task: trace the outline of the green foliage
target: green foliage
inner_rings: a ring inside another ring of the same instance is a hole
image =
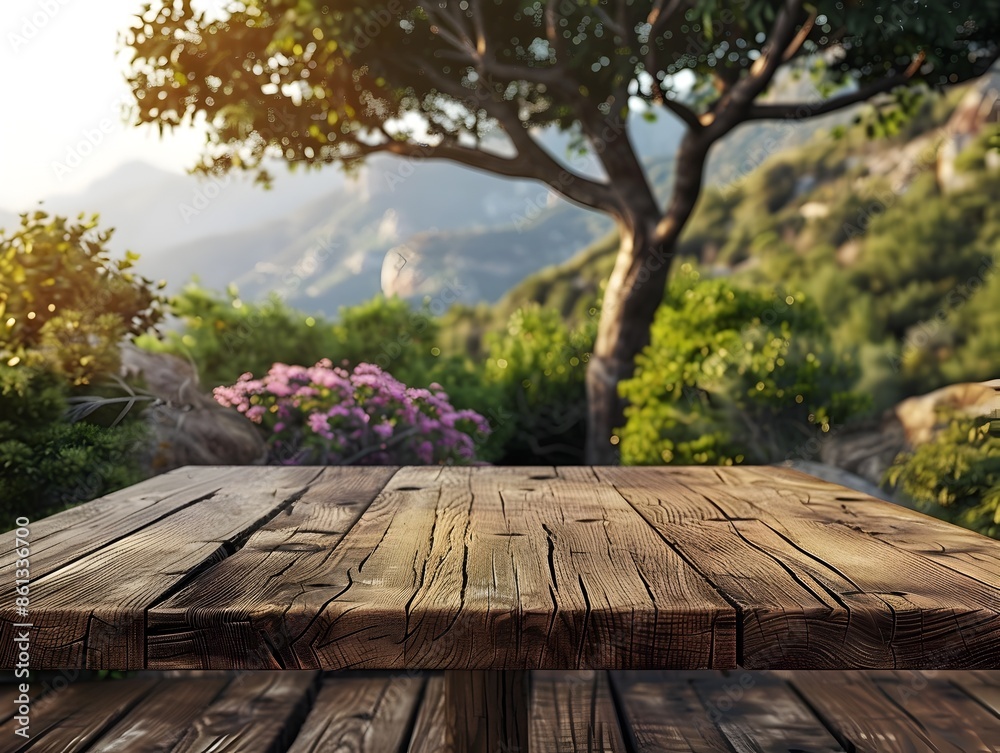
[[[123,259],[113,260],[106,248],[113,232],[97,230],[97,217],[73,222],[62,217],[50,217],[44,211],[21,215],[20,226],[12,231],[0,230],[0,359],[7,365],[50,369],[75,386],[89,384],[99,375],[116,372],[119,363],[118,348],[123,337],[138,335],[153,327],[161,317],[160,301],[149,280],[130,271],[138,257],[128,251]]]
[[[484,381],[481,368],[464,355],[444,355],[439,344],[440,323],[423,308],[415,309],[403,299],[378,297],[358,306],[342,308],[335,323],[294,310],[275,296],[262,303],[243,302],[234,288],[223,295],[190,285],[171,301],[171,310],[182,326],[159,340],[149,337],[140,339],[139,344],[149,349],[170,352],[189,359],[196,365],[202,385],[209,388],[236,382],[242,373],[265,374],[274,363],[311,364],[326,358],[339,366],[373,362],[411,386],[426,387],[435,382],[445,385],[452,404],[459,408],[478,410],[494,429],[477,454],[487,460],[501,459],[506,441],[513,429],[500,386]]]
[[[261,303],[243,301],[234,287],[221,294],[190,285],[171,300],[171,311],[181,322],[181,329],[168,333],[163,340],[144,338],[138,344],[149,349],[170,352],[189,359],[196,365],[202,384],[208,387],[234,383],[242,373],[265,374],[273,363],[308,364],[327,358],[338,364],[375,363],[407,383],[416,384],[429,372],[440,350],[436,346],[439,325],[426,311],[413,309],[402,299],[377,297],[366,303],[341,309],[336,323],[293,309],[275,295]]]
[[[335,341],[332,352],[335,360],[355,364],[363,362],[374,363],[407,384],[416,384],[434,369],[434,362],[441,352],[439,345],[440,324],[425,308],[413,309],[409,303],[397,297],[388,298],[377,296],[368,302],[352,307],[342,308],[333,329]]]
[[[261,303],[242,302],[234,286],[221,294],[190,285],[170,301],[170,312],[181,321],[181,329],[167,333],[163,339],[142,338],[138,345],[152,350],[169,352],[189,359],[196,365],[203,388],[234,383],[242,373],[264,374],[274,362],[311,364],[330,354],[335,340],[331,325],[323,320],[308,316],[288,307],[276,295]]]
[[[485,382],[500,387],[505,413],[511,420],[511,436],[506,438],[505,462],[514,463],[582,463],[586,416],[585,372],[596,333],[596,316],[571,329],[557,311],[530,305],[513,312],[504,331],[488,335],[486,341],[488,354],[483,375]]]
[[[910,453],[901,454],[886,475],[887,481],[913,499],[925,511],[995,538],[1000,538],[1000,422],[986,418],[952,417],[948,425],[931,440]]]
[[[991,158],[995,160],[998,156],[997,151],[1000,146],[1000,124],[989,124],[978,134],[973,143],[967,146],[955,159],[955,169],[963,172],[974,173],[986,170],[988,166],[987,161]]]
[[[865,402],[849,390],[859,373],[850,356],[835,352],[819,309],[799,292],[792,296],[772,289],[746,290],[722,279],[702,281],[686,264],[670,286],[666,302],[657,313],[650,344],[637,359],[635,377],[620,384],[621,394],[630,401],[620,443],[623,462],[630,464],[689,463],[704,464],[762,463],[783,459],[808,440],[861,411]]]
[[[28,367],[11,367],[0,364],[0,512],[9,528],[13,517],[24,515],[35,519],[137,482],[142,478],[136,448],[144,446],[144,427],[138,422],[110,428],[91,423],[71,423],[65,420],[66,388],[60,376]]]
[[[748,0],[723,7],[714,0],[687,0],[664,11],[652,0],[621,4],[612,13],[590,0],[526,4],[518,0],[454,4],[369,0],[328,5],[300,0],[255,1],[227,6],[227,13],[200,11],[188,3],[153,2],[127,43],[134,49],[130,74],[139,120],[169,127],[201,115],[211,127],[204,168],[259,168],[266,154],[278,153],[291,164],[354,163],[376,150],[405,154],[421,141],[411,116],[426,120],[434,137],[455,151],[440,155],[475,163],[468,153],[499,118],[505,128],[553,125],[577,134],[612,115],[627,116],[629,95],[654,103],[664,96],[687,98],[698,111],[725,105],[725,93],[754,73],[754,65],[774,43],[776,22],[786,5],[782,0]],[[820,0],[800,9],[791,23],[805,32],[802,49],[820,91],[829,97],[847,84],[897,78],[918,54],[924,63],[913,70],[912,81],[940,85],[966,80],[985,71],[997,45],[1000,5],[964,0],[943,4],[903,2],[874,14],[836,0]],[[830,49],[838,50],[834,64],[824,64]],[[913,109],[907,99],[896,110]],[[485,159],[487,170],[502,167]]]
[[[138,421],[115,427],[101,426],[99,413],[86,422],[72,423],[66,417],[69,396],[100,390],[96,380],[118,371],[121,340],[150,330],[161,317],[160,300],[150,280],[131,272],[137,256],[128,252],[123,259],[113,260],[107,249],[112,232],[98,230],[96,217],[74,221],[38,212],[22,215],[19,228],[0,232],[0,515],[40,517],[141,480],[139,457],[144,446],[144,428]]]

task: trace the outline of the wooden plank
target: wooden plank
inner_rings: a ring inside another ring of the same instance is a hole
[[[395,753],[403,750],[408,741],[407,737],[421,694],[423,681],[416,677],[375,677],[355,678],[350,675],[336,675],[326,678],[309,714],[288,753],[316,753],[329,750],[341,753]]]
[[[1000,719],[1000,686],[984,684],[978,683],[974,681],[968,681],[961,679],[952,679],[952,684],[959,688],[969,696],[995,715]]]
[[[735,612],[645,524],[617,494],[599,487],[594,477],[579,481],[534,470],[489,468],[409,468],[399,471],[331,556],[326,581],[334,587],[324,602],[284,615],[302,618],[307,627],[294,642],[296,666],[399,668],[506,669],[531,667],[672,666],[685,667],[732,666],[735,659]]]
[[[231,681],[231,677],[162,680],[158,686],[94,743],[90,750],[102,753],[129,753],[133,751],[172,751],[184,736],[187,729],[198,720],[220,695]],[[102,689],[99,684],[89,683],[92,693],[100,695]]]
[[[330,579],[330,560],[337,545],[397,470],[385,467],[355,468],[328,468],[291,507],[255,532],[240,550],[199,577],[176,594],[148,611],[150,668],[274,669],[299,666],[290,645],[292,636],[306,627],[311,613],[343,587]]]
[[[445,707],[445,681],[443,676],[436,675],[428,678],[423,699],[420,705],[408,748],[408,753],[452,753],[451,734],[447,727]]]
[[[4,722],[14,716],[18,713],[18,706],[16,702],[21,695],[19,686],[22,680],[18,680],[8,684],[0,685],[0,723]],[[30,691],[27,698],[31,698]]]
[[[30,718],[30,737],[27,741],[13,732],[19,726],[13,717],[0,726],[0,753],[77,753],[90,749],[91,744],[146,696],[156,690],[156,680],[145,679],[76,683],[32,702]]]
[[[955,750],[997,753],[1000,749],[1000,718],[961,689],[950,683],[931,679],[924,683],[907,682],[896,679],[883,678],[874,681],[883,693],[911,717],[930,735],[943,741],[938,745],[951,744]]]
[[[524,670],[450,670],[445,672],[445,712],[448,728],[452,731],[455,750],[464,753],[504,753],[527,750],[530,706],[529,672]]]
[[[753,672],[749,681],[736,686],[716,678],[693,682],[693,686],[705,706],[715,718],[715,723],[735,751],[739,753],[757,751],[809,751],[813,753],[835,753],[845,751],[841,745],[799,698],[784,683]]]
[[[273,672],[261,671],[237,674],[220,696],[196,718],[192,721],[178,741],[170,749],[170,753],[269,753],[287,750],[307,715],[319,683],[319,672]]]
[[[535,753],[625,753],[626,749],[610,692],[606,671],[579,671],[575,672],[536,672],[533,677],[533,692],[529,751]]]
[[[228,484],[247,474],[247,468],[184,467],[150,479],[82,505],[30,523],[31,577],[36,580],[94,552],[181,509],[211,496]],[[15,562],[11,557],[0,564],[0,598],[4,604],[13,592]],[[13,551],[14,534],[12,530],[0,536],[3,551]],[[268,472],[256,468],[253,472],[259,476]]]
[[[672,469],[670,473],[644,473],[640,483],[635,482],[631,469],[603,468],[597,470],[602,480],[614,485],[662,537],[673,545],[707,580],[738,608],[741,627],[741,664],[752,667],[811,666],[841,666],[846,650],[853,651],[854,660],[863,665],[885,666],[893,659],[876,622],[865,615],[883,613],[886,620],[892,615],[880,599],[860,592],[849,580],[794,547],[764,523],[751,517],[747,510],[734,510],[740,502],[728,500],[726,507],[678,480],[686,474]],[[713,489],[707,483],[699,488]],[[678,517],[677,507],[685,512]]]
[[[631,749],[638,753],[733,753],[731,748],[716,725],[714,716],[704,705],[694,690],[689,679],[665,672],[613,672],[608,673],[622,709],[622,724],[630,740]]]
[[[238,543],[296,498],[320,472],[312,468],[250,468],[224,490],[149,525],[31,583],[32,665],[34,669],[81,667],[100,669],[141,669],[145,664],[145,630],[146,610],[203,567],[225,558]],[[10,668],[14,662],[13,625],[21,621],[9,603],[0,607],[0,666]]]
[[[789,681],[842,743],[850,742],[858,753],[923,753],[930,751],[957,753],[957,749],[924,730],[905,712],[884,695],[865,672],[789,672]],[[851,675],[851,681],[847,683],[837,681],[836,675]]]
[[[809,620],[809,634],[789,633],[787,615],[768,606],[743,608],[743,665],[749,668],[907,668],[966,668],[995,667],[1000,661],[1000,588],[841,524],[767,509],[766,501],[756,498],[759,487],[701,483],[696,488],[722,510],[742,536],[783,565],[819,595],[825,593],[842,607],[824,618],[821,614]],[[834,625],[834,632],[813,638],[812,626],[824,629]],[[850,640],[835,640],[839,630],[850,632]]]
[[[894,546],[927,557],[949,568],[991,585],[1000,584],[1000,544],[995,540],[913,510],[886,502],[869,496],[789,469],[746,467],[739,469],[738,481],[729,481],[730,485],[745,483],[754,488],[749,501],[773,511],[777,509],[786,510],[800,516],[840,523],[860,532],[872,535]]]

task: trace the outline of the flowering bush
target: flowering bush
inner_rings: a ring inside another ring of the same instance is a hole
[[[486,436],[490,430],[485,418],[472,410],[456,410],[438,383],[427,389],[409,388],[373,364],[358,364],[351,373],[324,359],[312,367],[275,363],[264,378],[256,379],[249,373],[243,374],[234,385],[215,388],[214,397],[221,405],[234,407],[267,432],[272,463],[291,465],[308,464],[438,464],[471,462],[475,455],[475,435]]]

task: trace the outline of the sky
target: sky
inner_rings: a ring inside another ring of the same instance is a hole
[[[195,162],[204,135],[193,127],[162,137],[148,126],[130,127],[124,123],[121,110],[130,97],[116,35],[143,6],[143,0],[3,0],[0,4],[0,208],[15,212],[29,209],[41,199],[77,191],[127,161],[142,160],[173,172],[183,172]]]

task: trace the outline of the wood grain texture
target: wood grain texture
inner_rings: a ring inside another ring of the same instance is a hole
[[[418,706],[424,681],[416,676],[405,677],[355,678],[348,674],[326,679],[299,734],[289,749],[289,753],[324,753],[331,750],[340,753],[390,753],[403,750]]]
[[[958,572],[994,585],[1000,580],[1000,551],[995,540],[899,505],[893,505],[858,492],[788,469],[782,469],[777,479],[770,468],[745,467],[738,469],[740,476],[759,490],[753,495],[770,509],[782,509],[797,515],[842,524],[854,530],[883,540],[898,548],[922,555]]]
[[[140,750],[149,753],[166,753],[175,750],[191,725],[195,724],[232,681],[231,677],[188,679],[161,682],[156,689],[148,694],[93,744],[92,750],[102,753],[123,753]],[[109,683],[93,688],[99,696]],[[128,685],[134,680],[125,680]],[[113,681],[119,684],[123,681]]]
[[[245,468],[189,467],[175,470],[90,502],[30,523],[31,575],[36,580],[127,536],[185,507],[210,497],[247,472]],[[13,592],[15,562],[12,558],[0,563],[0,594],[5,604]],[[3,551],[14,551],[14,531],[0,535]]]
[[[610,690],[606,673],[601,671],[578,671],[574,672],[535,672],[532,682],[533,699],[529,750],[533,753],[625,753],[626,749]]]
[[[845,750],[860,753],[998,753],[1000,712],[977,696],[997,690],[989,673],[893,671],[727,671],[546,671],[532,672],[533,693],[528,748],[534,753],[602,751],[637,753],[822,753]],[[39,702],[32,713],[32,738],[28,743],[12,735],[11,720],[0,726],[0,752],[77,753],[367,753],[457,753],[446,715],[445,679],[441,674],[327,673],[285,671],[214,674],[189,677],[157,672],[122,680],[77,682]],[[497,753],[529,753],[526,749],[503,746]]]
[[[954,685],[961,689],[964,693],[979,703],[996,716],[1000,718],[1000,686],[981,684],[974,682],[965,682],[959,678],[952,681]]]
[[[330,557],[328,581],[338,591],[317,609],[309,610],[307,628],[293,644],[297,666],[393,668],[506,669],[526,667],[731,666],[735,659],[735,615],[731,607],[651,531],[618,495],[601,489],[593,476],[579,481],[539,469],[469,468],[405,468],[395,476]]]
[[[147,609],[202,569],[226,557],[247,536],[296,498],[320,472],[310,468],[245,468],[237,480],[229,481],[224,489],[180,509],[49,574],[31,580],[32,668],[140,669],[146,665],[145,619]],[[9,601],[0,608],[0,666],[8,668],[14,665],[13,624],[20,622]]]
[[[337,595],[344,586],[331,578],[331,560],[339,543],[397,470],[393,468],[327,468],[291,506],[252,534],[241,548],[173,596],[149,610],[148,666],[154,669],[208,667],[219,669],[275,669],[299,666],[291,642],[307,626],[324,603]],[[318,662],[305,662],[311,668],[318,668]]]
[[[157,687],[157,682],[151,678],[124,683],[106,682],[72,684],[33,702],[30,715],[30,737],[27,741],[13,732],[19,726],[13,717],[0,726],[0,753],[80,753],[93,750],[92,743]]]
[[[454,749],[463,753],[508,753],[512,751],[528,751],[529,710],[530,706],[529,672],[524,670],[451,670],[445,672],[445,724],[451,735]]]
[[[284,468],[185,469],[33,525],[33,668],[196,669],[658,669],[745,668],[992,669],[1000,667],[1000,542],[786,469],[745,467],[567,468],[535,467]],[[0,668],[12,666],[12,606],[0,601]]]
[[[445,678],[441,675],[433,675],[428,678],[424,695],[417,716],[409,744],[406,749],[407,753],[454,753],[452,746],[453,735],[447,726]]]
[[[976,563],[1000,552],[998,543],[941,523],[952,538],[953,558],[927,556],[914,546],[904,546],[899,534],[877,536],[858,527],[855,520],[840,520],[831,496],[838,487],[817,481],[818,493],[810,494],[808,477],[776,469],[730,468],[676,468],[666,469],[598,469],[598,473],[632,502],[636,509],[739,609],[741,624],[741,665],[752,668],[996,667],[1000,637],[1000,578],[958,556],[959,541],[967,541]],[[897,507],[841,489],[845,503],[889,519]],[[924,536],[927,550],[936,533],[933,529]]]
[[[789,680],[793,686],[811,706],[819,717],[842,742],[850,741],[859,753],[922,753],[935,750],[954,750],[954,748],[935,748],[936,743],[917,723],[883,694],[872,680],[865,680],[859,672],[857,681],[848,686],[828,682],[823,676],[826,672]]]
[[[655,672],[611,672],[611,678],[621,706],[622,725],[631,742],[631,749],[639,753],[733,753],[716,723],[716,716],[707,709],[692,686],[690,679],[671,674]]]
[[[826,672],[803,675],[792,673],[789,681],[839,739],[850,744],[860,753],[912,753],[927,751],[954,753],[961,751],[1000,751],[1000,717],[986,710],[948,682],[935,680],[932,674],[915,673],[908,682],[856,673],[850,684],[830,682]]]
[[[716,725],[735,751],[809,751],[813,753],[841,753],[844,748],[817,719],[799,697],[782,682],[773,680],[759,673],[742,673],[737,683],[714,678],[693,681],[692,685]]]
[[[275,751],[286,751],[298,734],[312,704],[320,678],[318,672],[248,672],[236,674],[222,693],[183,729],[183,734],[167,749],[172,753],[271,753]]]

